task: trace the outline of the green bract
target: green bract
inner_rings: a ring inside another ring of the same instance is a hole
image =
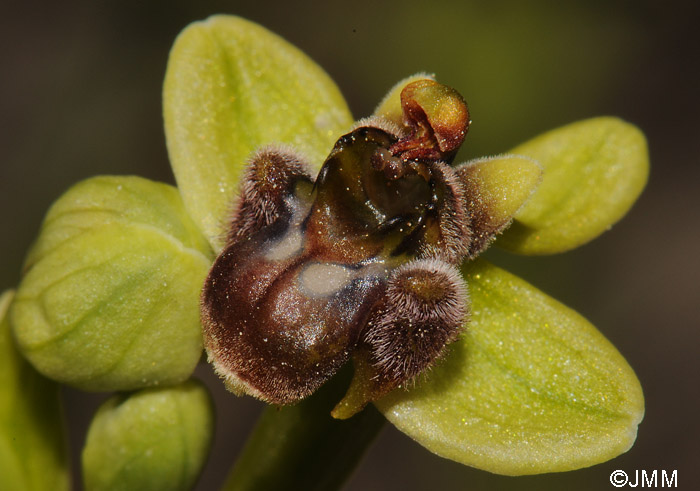
[[[130,395],[118,395],[111,398],[100,407],[89,429],[82,457],[84,479],[86,490],[186,490],[191,489],[206,459],[213,434],[213,407],[206,389],[198,383],[190,381],[171,388],[145,389]]]
[[[134,177],[98,177],[77,184],[55,203],[47,215],[39,237],[27,260],[26,270],[11,309],[11,318],[18,343],[23,353],[39,371],[49,377],[85,390],[126,390],[155,385],[181,382],[190,375],[201,354],[198,300],[199,290],[210,263],[208,245],[186,214],[176,189],[170,186]]]
[[[320,166],[340,132],[349,128],[352,118],[338,89],[321,68],[296,48],[258,25],[236,17],[216,16],[191,25],[181,33],[172,49],[164,86],[164,116],[169,155],[178,185],[188,210],[217,250],[223,246],[232,197],[238,190],[240,172],[251,153],[265,143],[290,144]]]
[[[572,249],[593,239],[609,228],[627,213],[645,186],[648,175],[648,158],[645,137],[636,127],[617,118],[601,117],[579,122],[548,132],[513,149],[512,153],[528,156],[540,162],[544,169],[544,179],[534,195],[518,213],[513,224],[498,242],[499,246],[523,254],[550,254]]]
[[[62,414],[59,399],[58,385],[38,374],[20,355],[15,346],[6,314],[12,297],[12,292],[6,292],[0,296],[0,490],[41,490],[50,489],[59,491],[69,489],[67,449],[62,427]]]

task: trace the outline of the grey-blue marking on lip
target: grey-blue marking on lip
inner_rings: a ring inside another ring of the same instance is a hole
[[[304,267],[299,276],[298,282],[302,289],[311,296],[318,297],[326,297],[334,294],[342,289],[350,283],[355,277],[357,272],[353,269],[336,263],[312,262]]]

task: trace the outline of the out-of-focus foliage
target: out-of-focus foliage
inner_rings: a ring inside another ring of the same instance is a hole
[[[35,491],[50,489],[58,491],[69,490],[67,451],[59,395],[58,384],[45,378],[36,372],[27,361],[23,359],[16,348],[6,313],[14,293],[8,291],[0,295],[0,489]]]

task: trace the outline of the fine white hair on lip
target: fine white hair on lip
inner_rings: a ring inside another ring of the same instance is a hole
[[[318,296],[325,297],[333,294],[345,287],[352,279],[354,275],[353,270],[340,264],[324,263],[315,262],[306,266],[299,275],[299,282],[304,291],[313,296]]]
[[[381,116],[371,116],[359,120],[353,125],[353,130],[363,127],[367,127],[378,128],[395,137],[399,138],[405,134],[406,130],[402,129],[395,123]]]
[[[371,326],[364,334],[364,340],[370,347],[374,367],[386,390],[405,383],[432,366],[445,352],[445,347],[457,338],[468,316],[468,299],[467,288],[456,267],[436,258],[409,261],[393,271],[386,290],[386,303],[371,321]],[[412,284],[415,279],[418,285]]]
[[[464,323],[466,314],[465,307],[468,297],[466,284],[455,267],[435,258],[415,260],[405,264],[396,269],[389,282],[387,293],[394,304],[395,314],[404,316],[409,314],[415,322],[430,319],[434,322],[438,318],[442,324],[458,327]],[[435,303],[417,299],[414,295],[408,293],[404,282],[414,273],[426,272],[432,275],[436,288],[439,284],[444,291],[445,296]]]

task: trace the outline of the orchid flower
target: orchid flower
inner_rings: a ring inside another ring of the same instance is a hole
[[[89,391],[122,391],[100,409],[90,430],[83,456],[85,479],[95,489],[123,479],[137,487],[191,486],[205,459],[213,427],[210,402],[201,385],[188,381],[206,346],[210,360],[231,389],[271,402],[229,478],[229,490],[288,482],[301,461],[320,469],[313,479],[339,483],[385,420],[437,455],[495,473],[517,475],[573,470],[606,461],[630,449],[645,409],[640,384],[624,358],[586,319],[522,280],[477,255],[490,244],[524,255],[557,254],[587,243],[612,226],[631,208],[647,181],[648,163],[645,139],[637,128],[614,117],[598,117],[555,129],[496,156],[450,165],[470,123],[466,103],[459,93],[423,73],[398,82],[369,118],[355,122],[334,82],[302,52],[260,26],[236,17],[216,16],[185,28],[172,49],[164,86],[164,114],[168,150],[178,187],[134,177],[101,176],[76,184],[52,205],[25,263],[23,278],[15,294],[2,297],[3,337],[11,327],[21,355],[6,362],[31,367],[33,375]],[[304,301],[304,309],[272,312],[244,300],[247,284],[252,293],[266,274]],[[340,342],[308,341],[308,319],[335,319],[327,308],[361,278],[366,287],[343,312],[346,331],[328,330],[323,336],[339,336]],[[311,251],[284,275],[270,266],[294,259],[314,230],[323,236],[325,251],[336,243],[374,248],[345,263]],[[415,313],[401,311],[412,291],[420,301]],[[296,314],[305,316],[303,329],[283,331]],[[349,441],[343,455],[334,451],[339,438]],[[350,240],[362,227],[371,241]],[[153,444],[165,436],[180,439],[178,444]],[[365,176],[380,188],[367,190]]]

